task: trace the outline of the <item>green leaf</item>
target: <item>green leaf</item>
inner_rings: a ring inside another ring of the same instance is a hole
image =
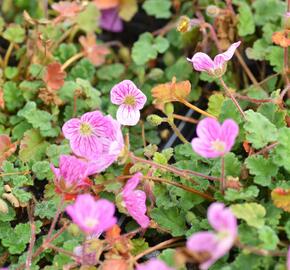
[[[246,137],[248,141],[252,144],[254,148],[259,149],[265,146],[270,142],[276,141],[277,139],[277,129],[274,124],[271,123],[266,117],[259,113],[253,111],[253,110],[249,110],[245,112],[246,116],[246,122],[244,125],[244,127],[247,132]]]
[[[278,128],[284,127],[286,125],[285,118],[286,114],[287,114],[285,110],[281,110],[278,106],[277,104],[271,103],[265,103],[261,105],[260,105],[257,111],[266,117]]]
[[[255,31],[255,26],[254,17],[252,13],[251,9],[249,5],[245,3],[240,3],[240,5],[238,9],[239,14],[238,17],[238,32],[240,36],[246,36],[254,33]]]
[[[187,80],[192,72],[192,67],[184,57],[180,57],[173,65],[171,65],[165,69],[165,74],[167,79],[170,80],[175,76],[177,80],[178,81]]]
[[[11,112],[17,109],[22,107],[24,102],[24,98],[23,98],[21,90],[17,87],[16,83],[10,81],[5,83],[3,89],[5,105],[9,112],[10,111]]]
[[[163,53],[169,47],[169,43],[165,38],[159,37],[158,36],[155,40],[151,33],[146,32],[141,35],[140,36],[137,42],[134,43],[132,50],[132,57],[134,62],[138,65],[143,65],[149,61],[149,60],[154,59],[157,57],[158,53]]]
[[[225,166],[225,175],[228,176],[239,177],[240,175],[241,167],[241,163],[235,155],[234,153],[227,153],[224,158]],[[221,163],[220,159],[216,159],[216,161],[213,167],[212,168],[212,174],[219,177],[221,172]]]
[[[35,212],[34,214],[42,219],[46,218],[50,219],[54,217],[57,210],[58,204],[58,203],[60,203],[55,200],[50,200],[46,201],[44,200],[40,202],[38,202],[35,206]]]
[[[250,171],[251,174],[255,175],[254,180],[255,183],[264,186],[269,186],[271,183],[272,177],[276,176],[276,175],[278,171],[278,166],[275,165],[271,159],[267,159],[260,155],[253,155],[249,157],[248,157],[245,162],[247,167]]]
[[[269,45],[266,40],[262,39],[259,39],[255,41],[252,48],[247,48],[246,50],[246,54],[249,59],[258,60],[265,60],[267,52]]]
[[[49,143],[44,140],[41,136],[38,130],[32,129],[30,130],[29,130],[24,133],[24,137],[21,142],[20,144],[19,157],[23,162],[27,162],[32,160],[34,161],[38,161],[42,159],[42,158],[45,154],[46,149],[49,144]]]
[[[59,156],[62,155],[67,155],[71,153],[71,150],[69,144],[60,145],[52,144],[48,146],[46,150],[46,154],[54,165],[57,166],[58,164]]]
[[[59,61],[59,62],[63,64],[64,62],[76,54],[77,54],[77,49],[75,45],[70,43],[71,44],[67,44],[63,43],[59,45],[55,51],[54,55]]]
[[[25,118],[35,129],[39,129],[41,134],[44,136],[49,137],[56,137],[59,133],[60,129],[58,128],[53,128],[51,124],[51,122],[53,118],[53,116],[47,112],[42,110],[38,110],[35,102],[28,102],[22,110],[18,111],[17,115]]]
[[[278,73],[282,72],[283,68],[283,61],[280,60],[283,59],[284,55],[284,49],[277,46],[269,46],[267,49],[266,60],[270,61],[270,65],[273,66],[274,71]]]
[[[14,24],[16,25],[11,25],[4,31],[3,36],[6,39],[12,43],[22,43],[24,41],[25,35],[25,31],[21,26],[17,24],[18,25]]]
[[[15,195],[15,196],[19,201],[19,202],[23,203],[27,203],[32,197],[31,193],[26,191],[22,188],[16,187],[14,187],[12,191],[13,195]]]
[[[79,28],[84,31],[88,33],[94,32],[95,31],[98,24],[99,19],[100,15],[100,11],[99,11],[94,3],[89,3],[84,10],[77,15],[76,19],[76,23],[77,23]]]
[[[156,18],[165,19],[169,18],[171,15],[170,9],[171,5],[171,2],[168,0],[147,0],[143,3],[142,7],[146,12],[149,15],[156,17]]]
[[[219,117],[219,116],[221,112],[221,108],[223,103],[225,99],[223,95],[219,93],[215,94],[214,94],[209,97],[208,107],[207,112],[217,117]]]
[[[268,226],[264,226],[258,230],[259,238],[263,243],[262,248],[269,250],[273,250],[276,249],[278,242],[279,244],[279,239],[276,233],[271,227]]]
[[[262,0],[256,0],[252,5],[255,10],[255,20],[257,25],[263,25],[268,22],[270,21],[274,22],[278,20],[284,13],[286,9],[285,8],[285,4],[283,1],[279,0],[266,0],[268,1]]]
[[[240,123],[242,122],[242,119],[240,114],[237,108],[234,104],[231,99],[225,98],[222,104],[221,111],[219,116],[219,120],[222,122],[227,119],[233,119],[235,122]]]
[[[180,212],[176,207],[169,208],[165,210],[165,209],[161,207],[159,208],[154,208],[151,213],[151,218],[153,218],[158,224],[160,226],[170,231],[173,237],[184,235],[186,231],[185,221],[182,214]]]
[[[12,79],[18,75],[18,68],[16,67],[6,67],[4,73],[6,78],[8,79]]]
[[[86,80],[92,81],[95,75],[96,71],[95,67],[94,66],[88,59],[84,58],[75,65],[74,65],[69,74],[69,79],[73,79],[74,80],[78,78],[80,78]]]
[[[138,238],[136,239],[132,239],[131,241],[133,245],[133,249],[131,250],[131,254],[134,256],[144,251],[149,248],[149,244],[146,242],[144,238]]]
[[[38,180],[43,180],[47,178],[50,178],[52,174],[50,166],[50,163],[47,161],[39,161],[35,163],[34,163],[32,167],[32,170],[35,175],[36,176]]]
[[[228,201],[234,201],[243,200],[248,201],[253,199],[257,197],[259,193],[259,188],[258,190],[257,186],[251,185],[251,186],[244,188],[240,190],[233,189],[229,188],[225,191],[225,199]]]
[[[271,154],[273,162],[278,166],[283,166],[289,173],[290,171],[290,165],[289,167],[290,161],[290,146],[289,148],[290,142],[290,128],[288,128],[284,127],[279,130],[278,139],[279,144],[276,146]]]
[[[166,165],[167,163],[167,159],[162,153],[156,152],[155,152],[153,157],[153,161],[159,164]]]
[[[113,79],[118,79],[124,74],[125,70],[125,66],[119,63],[115,63],[117,64],[113,64],[100,67],[97,72],[97,76],[102,80],[107,80],[109,81]]]
[[[261,228],[263,225],[264,227],[266,211],[264,207],[261,205],[257,203],[245,203],[241,204],[234,204],[229,207],[237,218],[245,220],[249,226],[252,226],[256,228]]]

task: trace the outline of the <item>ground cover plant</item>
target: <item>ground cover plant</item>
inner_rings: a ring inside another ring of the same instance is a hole
[[[1,1],[0,33],[0,265],[1,269],[31,269],[170,270],[203,269],[235,270],[290,269],[290,157],[289,76],[288,55],[290,20],[290,2],[279,0],[143,0],[43,1],[31,0]]]

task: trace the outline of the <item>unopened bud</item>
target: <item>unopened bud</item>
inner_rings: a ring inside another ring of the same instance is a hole
[[[9,210],[8,207],[7,203],[3,200],[0,198],[0,213],[7,214]]]
[[[189,17],[185,16],[181,16],[179,19],[178,23],[177,24],[177,29],[178,31],[183,33],[187,32],[191,30],[191,21]]]
[[[120,48],[118,53],[120,58],[126,63],[130,63],[131,59],[131,57],[130,50],[126,47],[122,47]]]
[[[172,103],[170,102],[169,102],[165,104],[164,107],[164,111],[167,116],[168,116],[172,115],[174,111],[174,107]]]
[[[152,125],[154,126],[158,126],[163,122],[163,118],[155,114],[152,114],[147,117],[147,121]]]
[[[207,16],[212,17],[216,17],[218,16],[220,12],[220,8],[214,5],[210,5],[206,8],[206,12]]]
[[[79,228],[76,224],[72,223],[68,226],[68,229],[67,229],[70,234],[76,237],[77,236],[79,236],[81,232]]]
[[[16,208],[20,207],[20,204],[17,198],[11,193],[4,193],[2,196],[2,198],[6,199],[8,201]]]

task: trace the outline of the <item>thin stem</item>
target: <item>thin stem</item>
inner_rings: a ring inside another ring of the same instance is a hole
[[[276,147],[279,143],[280,142],[275,142],[265,147],[259,151],[253,154],[254,155],[256,155],[263,154]]]
[[[246,245],[242,243],[238,240],[236,240],[235,245],[239,248],[243,249],[249,252],[257,255],[266,256],[270,256],[281,257],[286,256],[287,252],[279,251],[277,250],[273,251],[261,249],[251,246]]]
[[[0,177],[3,177],[13,175],[20,175],[18,174],[22,175],[26,175],[30,173],[30,171],[24,171],[22,172],[14,172],[4,173],[0,173]]]
[[[288,47],[285,47],[284,50],[284,70],[285,84],[288,85],[289,85],[290,81],[289,83],[288,71],[289,67],[288,66]]]
[[[32,258],[33,248],[35,244],[36,238],[36,229],[34,220],[32,211],[32,207],[30,207],[29,204],[27,208],[30,225],[31,231],[31,235],[29,243],[29,247],[28,249],[27,256],[26,260],[25,267],[26,270],[30,270],[31,265],[32,261]]]
[[[12,42],[10,43],[5,55],[3,65],[3,70],[5,69],[9,61],[9,59],[11,55],[12,51],[14,47],[14,43]]]
[[[167,123],[169,124],[176,135],[182,142],[186,144],[189,143],[186,139],[182,134],[175,124],[174,123],[173,121],[168,118],[167,119]]]
[[[188,187],[182,184],[168,180],[163,178],[148,176],[143,176],[144,179],[148,179],[157,182],[172,185],[180,188],[185,190],[189,192],[200,196],[206,199],[211,201],[215,201],[215,199],[211,196],[209,195],[194,189],[190,187]]]
[[[241,95],[237,93],[232,94],[238,99],[244,100],[254,103],[258,104],[263,103],[268,103],[273,102],[273,99],[270,98],[266,99],[257,99],[246,96]]]
[[[83,52],[81,52],[77,54],[68,59],[62,66],[61,69],[63,71],[70,66],[70,65],[84,56]]]
[[[243,58],[238,50],[237,51],[236,49],[235,54],[237,58],[244,70],[247,75],[251,81],[256,87],[260,87],[258,82],[251,71],[248,67]]]
[[[225,163],[224,156],[222,156],[221,159],[221,174],[220,189],[220,190],[223,195],[226,187],[225,171]]]
[[[197,124],[199,121],[195,119],[188,117],[177,114],[173,114],[173,116],[172,114],[173,118],[187,122],[194,124]]]
[[[146,143],[145,128],[144,123],[145,122],[141,121],[141,134],[144,148],[145,148],[147,144]]]
[[[207,117],[209,117],[216,118],[216,117],[203,110],[188,102],[188,101],[181,97],[176,97],[179,101],[191,109],[198,112],[203,115]]]
[[[62,248],[61,248],[49,243],[48,245],[47,243],[47,248],[50,249],[52,249],[60,253],[62,253],[66,255],[75,259],[79,259],[79,256],[78,256],[72,252],[68,250],[66,250]]]
[[[173,238],[160,243],[154,246],[149,248],[142,252],[136,255],[133,259],[135,261],[137,261],[146,255],[152,253],[152,252],[157,250],[166,248],[169,245],[178,241],[183,240],[183,238],[181,237],[175,237],[177,238]]]
[[[221,48],[216,34],[215,30],[211,24],[205,22],[201,24],[203,25],[207,28],[209,29],[211,38],[215,43],[216,46],[219,52],[221,52]]]
[[[241,115],[245,120],[246,116],[244,112],[237,101],[234,96],[229,89],[225,83],[222,77],[219,77],[219,79],[226,93],[232,100],[234,104],[235,104],[239,111]]]

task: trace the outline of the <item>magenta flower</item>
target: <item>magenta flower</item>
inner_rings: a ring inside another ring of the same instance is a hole
[[[58,192],[63,193],[75,193],[82,188],[90,185],[90,183],[87,179],[88,173],[88,166],[87,162],[81,160],[73,156],[65,155],[61,155],[59,162],[59,168],[55,168],[53,164],[51,164],[51,168],[55,176],[55,180],[54,181]]]
[[[188,61],[192,62],[194,69],[198,71],[203,71],[207,72],[211,75],[222,76],[225,71],[227,61],[229,61],[233,56],[235,52],[235,51],[239,46],[241,42],[239,41],[237,42],[232,44],[228,49],[228,50],[223,53],[219,54],[215,56],[214,60],[211,59],[207,54],[199,52],[195,54],[194,55],[191,59],[187,58]]]
[[[144,106],[147,100],[146,96],[136,86],[132,81],[128,80],[124,80],[116,85],[111,89],[111,101],[113,104],[120,105],[117,111],[117,119],[120,124],[132,126],[136,125],[140,118],[140,111]]]
[[[226,254],[232,247],[237,236],[237,221],[235,217],[229,208],[225,208],[224,204],[220,203],[213,203],[209,208],[207,217],[210,224],[215,230],[217,232],[199,232],[192,235],[188,240],[186,245],[189,250],[195,252],[206,252],[211,257],[204,262],[200,264],[200,269],[205,270],[207,269],[220,258]]]
[[[120,126],[120,124],[110,116],[105,116],[99,111],[95,111],[93,112],[85,113],[80,119],[76,118],[71,119],[65,123],[62,129],[65,138],[69,140],[73,152],[78,156],[85,158],[89,163],[89,174],[99,173],[104,170],[117,160],[117,159],[124,147],[124,142]]]
[[[146,196],[145,192],[140,190],[135,190],[138,185],[142,176],[142,174],[140,173],[136,173],[133,177],[128,180],[122,192],[122,196],[125,208],[126,208],[128,212],[139,225],[143,228],[147,228],[149,225],[150,221],[148,217],[147,215],[146,217]]]
[[[118,12],[118,8],[111,8],[109,9],[105,9],[101,10],[101,14],[100,25],[101,28],[112,32],[122,32],[123,30],[123,23],[119,16]]]
[[[147,262],[143,264],[139,264],[136,269],[137,270],[173,270],[173,268],[168,267],[164,262],[158,259],[152,258],[154,259],[151,259]]]
[[[100,199],[96,201],[92,195],[88,194],[78,195],[78,196],[74,204],[66,207],[66,211],[71,218],[72,218],[73,222],[79,226],[81,230],[88,234],[93,234],[98,236],[109,229],[116,224],[117,220],[114,216],[115,208],[114,204],[109,201],[104,199]]]
[[[239,128],[237,124],[233,120],[229,119],[225,120],[221,126],[216,119],[212,118],[205,118],[198,123],[196,131],[198,137],[193,139],[191,143],[194,151],[203,157],[208,158],[215,158],[221,156],[230,151],[235,142],[235,140],[239,132]]]
[[[74,2],[64,1],[60,1],[60,2],[52,4],[52,9],[58,12],[59,14],[57,18],[56,17],[55,22],[59,22],[63,20],[70,19],[74,19],[79,12],[80,12],[82,8],[78,3]]]

